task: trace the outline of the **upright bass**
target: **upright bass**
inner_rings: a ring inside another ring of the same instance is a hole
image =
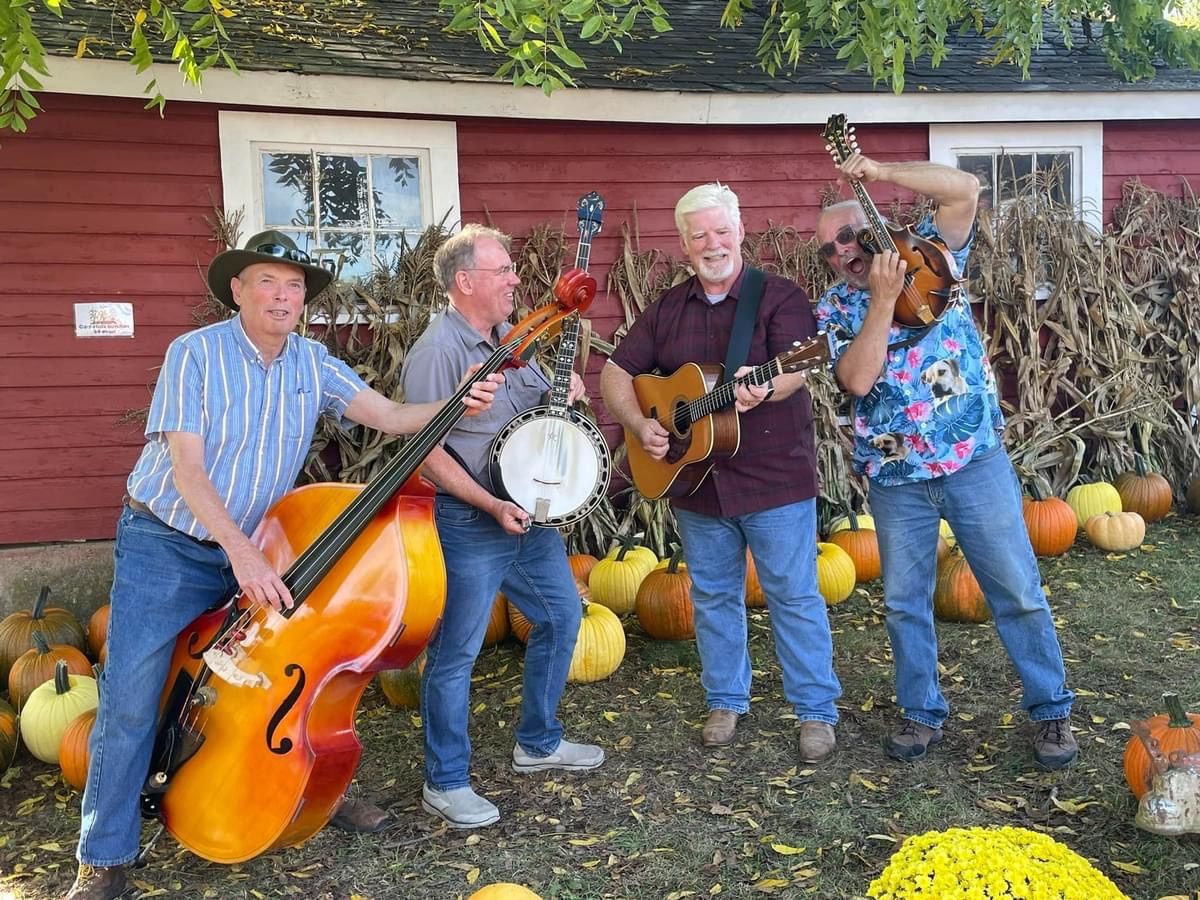
[[[433,488],[417,473],[423,460],[467,410],[461,402],[471,385],[464,385],[367,485],[311,484],[288,492],[267,513],[253,536],[294,597],[294,607],[276,612],[253,603],[238,593],[223,606],[201,616],[179,635],[163,696],[155,748],[141,800],[143,814],[156,819],[189,850],[213,862],[236,863],[272,849],[300,844],[327,824],[351,780],[362,751],[354,729],[354,712],[374,672],[408,665],[426,645],[438,623],[445,603],[445,573],[433,519]],[[519,323],[480,369],[480,377],[527,363],[539,338],[551,336],[573,308],[569,298],[538,308]]]

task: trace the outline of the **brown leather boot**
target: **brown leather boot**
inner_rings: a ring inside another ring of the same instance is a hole
[[[720,747],[729,745],[734,741],[739,714],[735,711],[723,709],[715,709],[710,712],[702,733],[702,744],[707,747]]]
[[[921,759],[926,755],[928,748],[941,742],[943,738],[942,730],[929,727],[910,719],[902,719],[899,725],[885,741],[885,749],[889,757],[903,761],[911,762]]]
[[[332,817],[329,824],[336,828],[355,833],[378,833],[391,827],[397,823],[381,808],[362,799],[344,798]]]
[[[1032,743],[1036,762],[1045,769],[1054,770],[1064,768],[1076,759],[1079,751],[1078,744],[1071,731],[1069,717],[1043,721],[1035,723],[1035,731]]]
[[[813,720],[801,722],[799,727],[798,748],[799,759],[801,763],[816,764],[823,762],[832,756],[836,750],[836,736],[833,726],[824,722]]]
[[[126,875],[124,866],[96,867],[80,863],[76,879],[64,900],[116,900],[124,894],[126,889]]]

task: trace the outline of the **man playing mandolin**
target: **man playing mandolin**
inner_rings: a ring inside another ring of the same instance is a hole
[[[733,456],[718,461],[693,494],[671,500],[692,582],[696,639],[702,665],[701,680],[709,713],[701,735],[704,746],[725,746],[734,742],[738,718],[749,711],[751,678],[744,596],[748,546],[768,602],[776,652],[782,666],[784,693],[799,720],[798,745],[801,762],[818,763],[833,754],[840,686],[832,667],[832,642],[826,607],[816,582],[816,471],[811,401],[802,373],[777,375],[771,384],[742,383],[734,387],[741,445]],[[758,282],[761,292],[750,288],[752,270],[743,264],[741,245],[744,233],[737,196],[727,187],[716,183],[694,187],[676,204],[675,221],[695,276],[667,291],[641,314],[602,371],[601,386],[607,410],[626,428],[626,441],[637,440],[649,456],[661,460],[668,456],[672,440],[660,420],[641,411],[633,377],[659,370],[668,374],[689,363],[718,364],[726,361],[739,309],[757,309],[747,322],[748,348],[734,368],[738,377],[817,333],[806,292],[785,278],[768,274]]]
[[[501,590],[533,625],[526,646],[521,711],[511,765],[520,774],[552,770],[586,771],[599,767],[606,757],[601,747],[567,741],[556,715],[580,627],[582,607],[560,534],[553,528],[531,527],[530,512],[495,495],[488,464],[491,440],[514,415],[538,405],[551,382],[533,365],[509,372],[490,412],[458,425],[429,456],[423,472],[437,484],[436,521],[447,573],[447,600],[441,624],[429,645],[420,687],[425,749],[425,781],[422,792],[422,808],[456,828],[478,828],[499,821],[500,809],[470,786],[469,694],[473,667],[482,645],[497,592]],[[449,297],[449,307],[434,319],[407,355],[401,372],[405,397],[413,402],[443,395],[462,367],[487,358],[506,336],[519,280],[509,253],[509,237],[493,229],[470,223],[440,246],[434,260],[435,276]],[[583,380],[572,372],[568,403],[583,397]]]
[[[107,663],[102,675],[101,701],[91,740],[90,765],[83,799],[78,874],[67,900],[112,900],[126,890],[125,867],[137,857],[140,830],[139,795],[149,768],[161,693],[177,635],[199,616],[239,590],[253,602],[279,610],[294,605],[290,590],[249,536],[272,504],[293,487],[307,453],[320,414],[396,434],[416,433],[443,404],[397,404],[373,390],[321,344],[293,333],[305,304],[330,283],[330,273],[311,262],[286,234],[270,230],[251,237],[245,248],[220,253],[208,267],[208,283],[214,295],[238,315],[183,335],[170,344],[157,382],[145,430],[148,441],[127,482],[128,495],[117,528]],[[359,800],[343,800],[332,824],[354,831],[378,831],[390,823],[384,811]],[[470,414],[487,410],[503,377],[494,375],[474,384],[464,400]]]
[[[884,743],[888,756],[908,762],[924,757],[928,747],[941,741],[949,707],[939,687],[932,600],[940,519],[947,519],[993,612],[999,634],[1025,689],[1021,703],[1035,725],[1033,748],[1037,763],[1055,770],[1069,764],[1079,751],[1068,722],[1074,695],[1067,687],[1063,659],[1022,516],[1019,484],[1001,441],[1003,425],[995,380],[965,296],[950,304],[936,322],[918,327],[895,326],[896,302],[913,270],[924,265],[920,253],[910,253],[904,231],[894,232],[899,253],[889,249],[872,254],[858,240],[868,224],[878,234],[878,215],[861,184],[880,180],[926,196],[935,201],[937,210],[914,228],[917,236],[944,241],[961,273],[973,239],[979,185],[973,174],[930,162],[880,163],[853,151],[838,168],[870,208],[853,199],[826,207],[815,229],[820,253],[840,280],[822,295],[816,319],[839,343],[835,375],[854,400],[855,469],[869,478],[869,498],[879,540],[889,635],[894,656],[896,697],[903,718]]]

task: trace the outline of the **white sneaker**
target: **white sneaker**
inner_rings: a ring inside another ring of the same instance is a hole
[[[443,791],[435,790],[425,783],[422,793],[422,806],[425,811],[442,819],[454,828],[465,829],[481,827],[493,824],[500,819],[500,813],[497,807],[489,801],[475,793],[470,786]]]
[[[529,755],[518,743],[513,749],[513,770],[519,773],[526,773],[550,770],[586,771],[598,768],[605,760],[605,753],[601,747],[594,745],[574,743],[563,739],[552,754],[541,757]]]

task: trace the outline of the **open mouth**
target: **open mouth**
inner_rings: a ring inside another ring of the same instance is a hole
[[[868,267],[866,259],[860,256],[854,256],[849,258],[845,264],[846,271],[857,277],[865,275]]]

